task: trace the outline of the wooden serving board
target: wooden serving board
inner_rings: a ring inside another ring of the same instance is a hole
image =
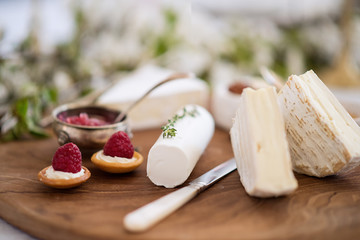
[[[250,198],[245,192],[239,180],[239,176],[236,171],[230,174],[148,231],[140,234],[129,233],[123,227],[122,222],[125,215],[131,211],[175,190],[154,186],[146,176],[146,162],[134,172],[126,174],[109,174],[96,169],[89,160],[89,156],[84,156],[84,164],[92,173],[90,180],[79,187],[68,190],[57,190],[47,187],[37,180],[38,171],[51,164],[52,157],[58,146],[54,138],[44,140],[8,143],[0,145],[0,216],[11,224],[36,237],[43,239],[305,239],[360,239],[360,167],[348,173],[338,176],[319,179],[296,174],[299,184],[298,190],[290,196],[269,199]],[[217,129],[214,137],[187,182],[233,156],[228,133]],[[149,130],[134,133],[133,143],[146,158],[148,151],[160,134],[160,130]]]

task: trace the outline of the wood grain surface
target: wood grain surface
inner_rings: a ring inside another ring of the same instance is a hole
[[[37,174],[42,168],[51,164],[52,157],[58,146],[54,138],[43,140],[5,143],[0,145],[0,216],[11,224],[40,239],[360,239],[360,167],[339,176],[320,179],[296,174],[299,184],[298,190],[290,196],[269,199],[250,198],[245,192],[239,180],[239,176],[236,171],[230,174],[148,231],[140,234],[128,233],[122,226],[123,217],[129,212],[175,190],[154,186],[146,176],[146,161],[134,172],[126,174],[109,174],[96,169],[90,161],[88,156],[84,156],[83,163],[92,173],[90,180],[79,187],[68,190],[58,190],[47,187],[37,180]],[[187,182],[195,178],[233,156],[228,133],[217,129],[214,137]],[[133,143],[146,158],[150,148],[160,134],[160,130],[149,130],[134,133]]]

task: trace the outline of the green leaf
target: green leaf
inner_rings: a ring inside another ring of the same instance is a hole
[[[162,133],[163,138],[171,138],[176,136],[176,134],[177,130],[174,127],[177,120],[181,119],[187,116],[195,117],[198,112],[196,108],[195,108],[191,111],[189,111],[185,108],[183,108],[183,114],[180,116],[177,114],[172,117],[174,118],[168,120],[168,124],[161,127],[163,134]]]
[[[175,11],[169,8],[170,9],[165,9],[164,14],[166,22],[169,28],[174,28],[176,25],[178,21],[178,19],[177,15]]]
[[[48,87],[49,88],[43,88],[41,92],[41,97],[43,102],[52,103],[56,103],[58,99],[58,92],[56,88],[52,88]]]
[[[40,137],[47,137],[49,136],[47,132],[42,128],[36,125],[34,122],[30,121],[28,124],[28,128],[30,133],[35,136]]]
[[[42,128],[38,124],[41,119],[42,115],[43,104],[41,100],[40,96],[34,95],[36,96],[25,97],[17,100],[14,105],[12,113],[18,120],[16,125],[6,133],[1,135],[1,140],[6,141],[17,139],[26,138],[30,136],[39,137],[47,137],[48,133]],[[49,97],[51,95],[45,94]]]
[[[166,9],[164,12],[165,23],[166,23],[165,29],[163,33],[155,38],[152,49],[153,49],[154,53],[153,53],[155,57],[160,56],[164,54],[170,50],[172,48],[177,45],[179,41],[179,37],[176,34],[176,26],[178,22],[178,18],[176,12],[171,9]]]
[[[15,105],[15,114],[21,121],[25,122],[27,117],[28,105],[28,100],[25,98],[18,100]]]

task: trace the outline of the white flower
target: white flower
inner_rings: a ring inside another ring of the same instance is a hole
[[[211,69],[210,74],[210,80],[211,84],[215,87],[219,85],[228,85],[240,77],[244,75],[243,74],[235,65],[228,62],[223,61],[219,60],[214,63]]]
[[[343,37],[341,32],[339,28],[335,23],[330,20],[327,21],[323,20],[321,24],[313,25],[305,27],[303,31],[304,37],[307,41],[309,46],[313,46],[317,51],[322,53],[326,59],[327,58],[332,59],[337,55],[340,50],[342,46]]]
[[[202,12],[197,12],[191,15],[191,24],[183,20],[179,30],[182,34],[184,41],[195,48],[206,48],[212,55],[217,54],[224,51],[226,44],[227,39],[224,30],[224,22],[215,19]]]
[[[204,49],[196,48],[191,47],[186,45],[182,45],[169,51],[165,56],[163,56],[164,60],[162,61],[166,62],[166,66],[171,69],[183,72],[191,72],[197,75],[203,73],[206,69],[210,67],[211,62],[213,61],[212,57],[209,52]]]
[[[53,82],[56,88],[60,91],[68,89],[73,85],[73,82],[70,76],[65,72],[61,70],[57,70],[54,74],[53,78]]]
[[[139,39],[134,36],[129,35],[122,37],[118,37],[113,34],[105,32],[98,37],[96,42],[91,42],[87,44],[84,48],[84,56],[102,64],[104,66],[110,66],[115,63],[118,64],[122,64],[131,65],[138,62],[141,58],[142,54],[144,50],[143,47],[139,41]]]

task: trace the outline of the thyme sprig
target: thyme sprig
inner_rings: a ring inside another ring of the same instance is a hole
[[[168,123],[165,125],[161,127],[163,134],[162,133],[163,138],[171,138],[176,136],[177,131],[175,128],[175,123],[180,119],[182,119],[186,117],[187,116],[195,117],[198,112],[196,108],[195,108],[190,111],[188,110],[184,107],[183,110],[183,114],[181,115],[177,115],[179,114],[174,115],[172,119],[168,119]]]

